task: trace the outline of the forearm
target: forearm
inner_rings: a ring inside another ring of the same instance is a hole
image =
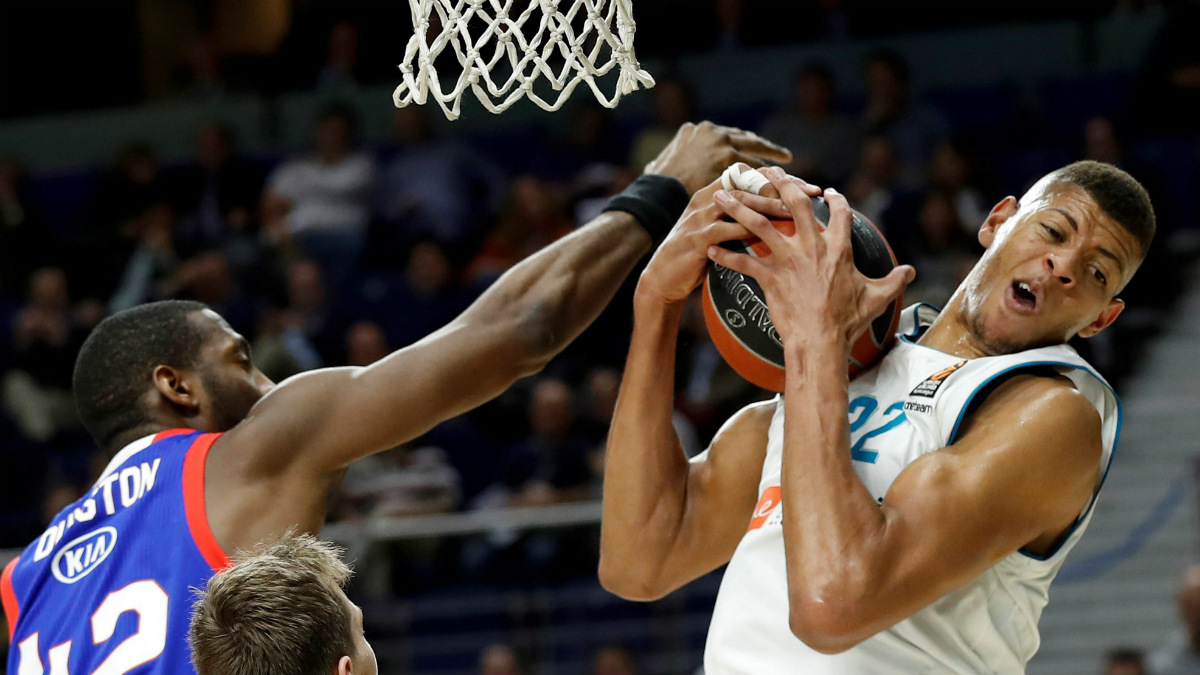
[[[596,317],[649,245],[649,239],[631,216],[609,213],[514,267],[461,316],[418,342],[365,367],[314,371],[287,380],[259,403],[255,411],[282,409],[279,421],[292,441],[283,445],[280,453],[301,455],[317,475],[339,469],[355,459],[408,441],[439,423],[493,399],[520,378],[538,371]],[[300,422],[293,421],[294,410],[307,411]],[[298,452],[298,446],[312,449]]]
[[[801,346],[787,345],[785,443],[782,470],[783,527],[793,621],[803,623],[814,610],[822,622],[830,620],[825,612],[855,608],[869,588],[878,566],[877,546],[885,523],[880,509],[851,466],[847,412],[848,384],[845,349],[834,340]]]
[[[650,250],[651,238],[631,215],[620,212],[609,212],[523,261],[504,274],[461,318],[466,321],[494,322],[499,319],[519,319],[511,323],[518,329],[513,341],[520,355],[538,367],[560,352],[598,316],[636,264]]]
[[[677,336],[684,303],[664,304],[640,295],[635,301],[635,323],[625,373],[607,444],[601,541],[600,580],[614,592],[627,597],[657,596],[655,576],[663,570],[664,559],[669,555],[683,517],[689,466],[672,424],[673,392]]]

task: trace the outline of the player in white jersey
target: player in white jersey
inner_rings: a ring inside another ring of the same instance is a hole
[[[1037,625],[1050,582],[1087,523],[1121,425],[1118,402],[1107,384],[1065,343],[1073,336],[1091,337],[1112,323],[1124,308],[1117,295],[1143,260],[1155,228],[1149,197],[1136,180],[1111,165],[1082,161],[1047,175],[1018,200],[1009,196],[993,208],[978,232],[986,252],[940,314],[924,305],[905,310],[901,339],[878,365],[849,382],[846,363],[852,341],[915,275],[906,265],[881,280],[868,280],[854,269],[849,246],[849,209],[841,194],[824,191],[832,213],[828,230],[818,229],[808,197],[822,192],[775,169],[763,170],[780,199],[770,216],[789,212],[798,223],[794,236],[780,234],[736,192],[717,193],[711,203],[695,200],[644,271],[635,298],[635,324],[623,386],[609,437],[599,578],[609,590],[633,600],[655,599],[728,562],[704,654],[707,675],[866,675],[872,673],[1021,673],[1039,645]],[[683,304],[702,278],[708,258],[760,281],[786,351],[785,395],[747,408],[728,420],[706,452],[689,463],[670,424],[675,343]],[[771,256],[755,259],[716,247],[714,220],[729,215],[770,246]]]

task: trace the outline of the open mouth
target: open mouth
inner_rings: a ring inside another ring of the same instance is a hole
[[[1011,294],[1016,304],[1022,309],[1030,311],[1036,308],[1037,302],[1037,296],[1029,284],[1021,281],[1014,281],[1011,286]]]

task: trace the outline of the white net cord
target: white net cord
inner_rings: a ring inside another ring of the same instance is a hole
[[[547,111],[558,110],[580,82],[586,82],[598,101],[607,108],[615,107],[621,97],[641,87],[652,88],[654,80],[637,62],[633,47],[635,29],[630,0],[563,0],[571,5],[564,14],[559,11],[560,0],[410,0],[414,30],[400,68],[403,80],[393,94],[394,105],[425,104],[431,96],[451,121],[459,116],[462,94],[469,88],[491,113],[500,113],[525,96]],[[450,47],[462,68],[452,88],[444,90],[433,62]],[[597,80],[614,69],[618,68],[616,87],[611,95],[604,94]],[[548,100],[533,89],[542,77],[556,94]],[[443,28],[433,37],[429,30],[436,20]],[[524,7],[514,16],[514,2]]]

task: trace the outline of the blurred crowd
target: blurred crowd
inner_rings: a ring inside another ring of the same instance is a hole
[[[503,643],[496,643],[486,647],[480,654],[478,660],[478,671],[480,675],[527,675],[537,671],[530,664],[531,659],[521,654],[513,646]],[[638,655],[627,645],[619,644],[607,644],[601,646],[592,653],[590,675],[636,675],[640,672]]]
[[[942,304],[982,252],[973,233],[994,203],[1007,194],[1019,194],[1041,173],[1078,158],[1117,163],[1145,182],[1160,212],[1160,242],[1125,297],[1132,310],[1113,330],[1079,348],[1117,382],[1134,367],[1138,346],[1155,331],[1174,294],[1186,252],[1172,246],[1198,220],[1171,191],[1171,165],[1130,149],[1167,141],[1195,154],[1200,112],[1200,61],[1191,38],[1200,27],[1200,4],[1179,5],[1116,108],[1090,111],[1083,102],[1065,123],[1044,97],[994,124],[984,101],[928,97],[913,87],[912,65],[895,52],[877,51],[864,60],[852,97],[827,63],[804,63],[772,109],[699,110],[688,80],[670,71],[656,74],[652,117],[630,121],[576,95],[565,130],[554,136],[532,131],[507,144],[434,131],[422,107],[396,110],[390,143],[363,144],[354,108],[335,102],[319,113],[309,147],[293,154],[247,156],[229,128],[216,119],[195,130],[194,155],[168,165],[135,136],[90,186],[83,214],[72,220],[55,219],[53,177],[28,174],[19,158],[0,159],[0,458],[0,547],[22,546],[37,536],[51,515],[88,487],[105,463],[75,416],[70,390],[73,359],[89,330],[106,315],[147,301],[185,297],[209,304],[252,342],[255,363],[276,382],[314,367],[369,364],[446,324],[514,263],[590,219],[664,147],[680,124],[709,117],[750,126],[795,152],[788,170],[822,186],[835,186],[886,233],[898,258],[919,270],[905,300]],[[332,520],[571,502],[599,497],[606,432],[614,407],[629,330],[631,281],[590,330],[544,372],[475,412],[447,422],[410,444],[353,465],[330,511]],[[676,383],[676,426],[688,454],[700,451],[727,417],[743,405],[770,396],[733,374],[710,342],[697,306],[685,318]],[[289,85],[338,92],[371,80],[367,25],[301,14],[280,50],[311,67]],[[589,548],[558,536],[494,533],[456,549],[453,574],[498,576],[586,569],[594,558]],[[246,85],[212,44],[200,39],[173,79],[169,96],[216,98]],[[741,2],[715,2],[711,49],[732,49],[743,43],[745,10]],[[814,2],[816,40],[855,34],[851,3]],[[1155,3],[1122,2],[1104,11],[1167,11]]]

